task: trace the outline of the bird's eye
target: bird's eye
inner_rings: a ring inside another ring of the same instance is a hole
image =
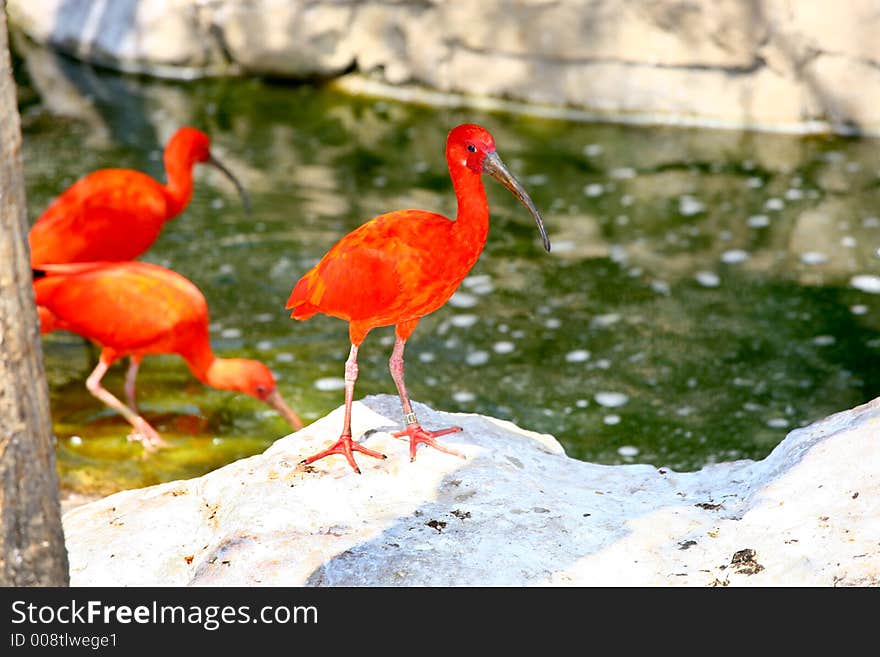
[[[258,385],[256,388],[257,393],[260,394],[265,394],[267,390],[266,391],[266,387],[262,385]]]
[[[472,144],[470,144],[467,146],[467,150],[470,152],[476,152],[476,146]]]

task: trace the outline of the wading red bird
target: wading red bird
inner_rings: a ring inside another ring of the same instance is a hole
[[[98,170],[80,179],[59,195],[31,227],[29,234],[32,267],[39,269],[42,265],[79,262],[132,260],[145,253],[158,237],[164,223],[179,214],[189,203],[193,189],[193,168],[196,163],[207,163],[217,168],[231,180],[240,194],[247,211],[250,206],[249,199],[240,183],[230,171],[210,154],[210,137],[195,128],[182,127],[171,137],[164,151],[167,184],[163,185],[148,175],[135,170],[114,168]]]
[[[545,249],[549,252],[550,244],[540,215],[528,194],[508,170],[497,154],[493,137],[479,125],[465,124],[452,129],[447,138],[446,157],[458,204],[457,218],[453,221],[439,214],[421,210],[402,210],[381,215],[360,226],[337,242],[322,259],[296,283],[286,305],[294,319],[305,320],[319,312],[348,321],[351,349],[345,368],[345,414],[341,438],[329,448],[304,460],[309,463],[333,454],[343,455],[354,470],[360,472],[351,452],[356,451],[377,458],[386,457],[351,440],[351,408],[358,371],[357,356],[359,347],[370,330],[377,327],[395,325],[396,339],[389,365],[403,408],[405,428],[394,436],[409,436],[411,461],[415,458],[418,443],[424,443],[449,454],[462,455],[437,443],[435,437],[459,431],[459,426],[429,432],[421,427],[412,408],[404,383],[404,346],[420,318],[438,309],[448,300],[479,258],[486,240],[489,226],[488,204],[481,176],[484,172],[497,179],[526,206],[536,221]]]
[[[205,298],[194,284],[175,272],[149,263],[128,261],[117,262],[46,265],[38,272],[34,287],[43,334],[59,329],[74,332],[98,344],[102,348],[99,363],[87,380],[87,388],[92,394],[122,415],[135,428],[131,438],[142,441],[145,448],[152,449],[166,444],[152,426],[138,413],[135,400],[135,382],[139,365],[144,356],[152,354],[178,354],[183,358],[197,379],[215,388],[246,393],[274,407],[296,431],[303,427],[302,422],[281,398],[271,371],[263,363],[248,359],[215,357],[210,346],[208,329],[209,317]],[[102,378],[111,364],[127,355],[131,359],[125,382],[125,391],[129,406],[124,404],[101,385]]]

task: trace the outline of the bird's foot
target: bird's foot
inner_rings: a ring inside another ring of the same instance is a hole
[[[127,436],[129,441],[133,441],[140,442],[146,451],[151,452],[155,451],[160,448],[170,447],[170,444],[164,440],[152,426],[141,417],[137,417],[134,422],[135,430]]]
[[[357,465],[353,457],[353,452],[356,451],[375,458],[382,459],[387,458],[384,454],[364,447],[358,443],[352,440],[351,436],[343,435],[339,439],[334,445],[327,449],[301,461],[300,464],[310,464],[318,460],[331,455],[338,454],[343,455],[356,473],[360,474],[360,470]]]
[[[444,435],[462,431],[462,428],[457,426],[433,431],[429,431],[422,428],[418,423],[406,425],[406,429],[393,433],[394,437],[401,437],[408,436],[410,439],[410,460],[414,462],[418,443],[424,443],[442,452],[463,458],[467,457],[459,452],[443,446],[436,442],[434,438]]]

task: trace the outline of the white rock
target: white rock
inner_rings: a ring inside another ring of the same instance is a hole
[[[568,458],[553,437],[523,430],[510,423],[477,415],[440,413],[416,403],[420,420],[428,429],[458,424],[465,431],[443,437],[443,443],[466,454],[465,460],[423,447],[410,463],[406,442],[387,433],[401,427],[398,398],[383,394],[354,404],[353,430],[365,445],[388,455],[384,462],[358,455],[362,475],[355,474],[341,457],[330,457],[305,470],[298,461],[337,439],[343,408],[272,445],[265,453],[233,463],[199,478],[122,492],[72,510],[63,516],[73,586],[285,585],[521,586],[528,585],[752,585],[819,586],[880,584],[880,452],[877,448],[880,399],[792,432],[764,460],[721,463],[687,474],[647,465],[602,466]]]

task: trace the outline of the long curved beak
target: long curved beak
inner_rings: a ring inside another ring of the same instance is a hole
[[[510,172],[495,151],[486,154],[483,163],[483,172],[489,174],[503,184],[511,193],[518,198],[534,217],[546,251],[550,253],[551,247],[541,216],[527,192]]]
[[[232,173],[231,171],[212,155],[211,155],[205,163],[212,165],[225,175],[233,184],[236,188],[240,196],[246,213],[250,216],[252,209],[251,202],[249,196],[240,182]]]
[[[303,428],[304,424],[292,409],[285,402],[278,391],[276,389],[268,395],[264,401],[278,411],[281,416],[297,431]]]

